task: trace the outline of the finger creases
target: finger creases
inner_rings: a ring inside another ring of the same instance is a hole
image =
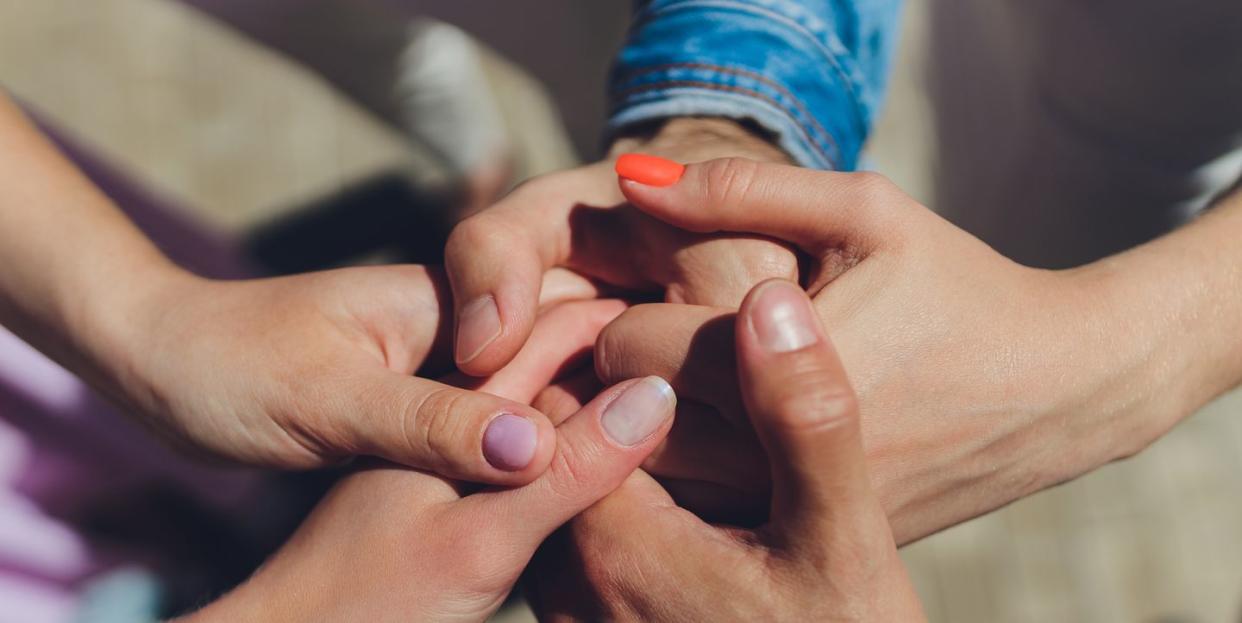
[[[773,516],[778,518],[819,517],[825,509],[853,509],[874,505],[868,482],[856,398],[841,362],[819,322],[805,293],[794,284],[774,280],[758,286],[747,298],[739,312],[737,331],[738,369],[743,398],[756,431],[771,460],[773,475]]]
[[[639,209],[674,225],[698,232],[742,232],[768,235],[791,242],[813,255],[844,240],[861,249],[869,249],[881,243],[899,223],[889,217],[895,205],[913,201],[880,175],[872,173],[844,173],[812,170],[783,164],[759,162],[742,158],[724,158],[688,165],[679,181],[667,187],[652,186],[624,178],[620,184],[623,193]]]
[[[741,400],[736,381],[736,363],[730,337],[734,323],[734,313],[727,309],[688,305],[664,304],[648,304],[630,307],[601,332],[595,348],[595,370],[603,382],[610,383],[641,376],[656,375],[669,380],[680,397],[709,405],[733,425],[749,429],[750,425],[740,407]]]
[[[624,382],[604,391],[559,427],[555,454],[548,469],[534,483],[515,489],[485,491],[463,500],[462,504],[497,517],[521,517],[522,526],[506,526],[533,549],[555,529],[614,490],[633,472],[663,438],[672,422],[676,400],[668,384],[655,376]]]
[[[365,411],[348,414],[362,451],[401,464],[430,471],[454,479],[492,484],[519,485],[532,481],[547,468],[556,445],[555,430],[543,415],[529,406],[484,393],[465,390],[425,379],[385,371],[373,376]]]

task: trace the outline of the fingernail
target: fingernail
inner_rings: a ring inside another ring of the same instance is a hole
[[[641,154],[624,154],[618,158],[615,167],[616,173],[621,177],[646,185],[658,187],[670,186],[678,182],[684,173],[685,167],[679,163],[663,158]]]
[[[493,296],[485,295],[465,305],[459,314],[456,347],[457,363],[464,363],[473,359],[498,337],[502,331],[498,309]]]
[[[814,323],[817,322],[805,293],[797,286],[788,282],[777,280],[762,285],[750,313],[750,323],[761,347],[772,353],[781,353],[799,350],[817,342],[819,338]]]
[[[518,471],[528,466],[534,457],[538,440],[538,429],[535,423],[524,417],[506,413],[498,416],[490,422],[483,436],[483,454],[490,465],[505,471]]]
[[[676,396],[670,385],[660,377],[647,377],[629,387],[606,408],[602,416],[602,424],[607,436],[617,443],[626,446],[633,446],[644,440],[657,430],[673,413],[676,402]]]

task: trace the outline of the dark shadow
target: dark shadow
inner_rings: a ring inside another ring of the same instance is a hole
[[[177,616],[209,602],[248,578],[260,564],[290,536],[340,474],[336,471],[275,474],[265,496],[256,496],[250,516],[252,521],[244,523],[214,510],[176,488],[161,485],[129,492],[126,496],[101,498],[82,515],[71,519],[100,551],[130,551],[136,546],[160,553],[159,561],[178,561],[168,568],[156,563],[151,567],[161,580],[161,617]]]
[[[277,275],[292,274],[342,266],[374,254],[385,254],[384,259],[403,263],[440,264],[451,223],[448,216],[460,199],[452,193],[439,193],[415,187],[402,173],[391,172],[372,177],[293,211],[287,215],[255,228],[245,239],[243,246],[247,254],[265,271]]]
[[[700,377],[695,371],[725,367],[736,371],[735,335],[736,315],[731,314],[708,321],[692,337],[685,364],[670,381],[676,387],[714,387],[716,392],[713,400],[716,405],[731,405],[722,413],[719,409],[696,403],[700,408],[678,410],[679,419],[688,415],[718,418],[723,426],[695,427],[697,431],[714,428],[726,435],[753,436],[753,428],[746,415],[737,382],[723,385],[714,377]],[[748,528],[760,525],[767,520],[770,500],[769,472],[753,474],[754,480],[739,487],[721,483],[679,479],[661,479],[661,483],[679,505],[693,512],[710,523]],[[680,420],[682,426],[690,426],[684,420]],[[761,446],[756,443],[756,450],[762,452]],[[679,421],[675,419],[674,428],[678,427]]]

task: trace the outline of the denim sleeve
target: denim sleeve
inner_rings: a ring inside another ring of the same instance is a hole
[[[884,93],[892,50],[896,40],[901,0],[653,0],[638,2],[631,29],[613,67],[609,85],[611,111],[608,126],[610,137],[628,125],[675,116],[717,116],[752,120],[776,136],[781,147],[802,166],[853,171]]]

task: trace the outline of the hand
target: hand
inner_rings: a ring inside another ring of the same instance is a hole
[[[900,544],[983,513],[1145,447],[1196,406],[1189,389],[1167,369],[1188,369],[1189,363],[1156,351],[1171,329],[1156,316],[1143,322],[1134,307],[1164,305],[1158,300],[1132,296],[1114,259],[1071,271],[1049,272],[1017,265],[923,207],[877,175],[826,173],[738,160],[722,160],[689,166],[680,182],[664,189],[622,181],[625,197],[647,213],[694,232],[756,232],[790,241],[811,257],[811,272],[805,283],[852,376],[861,400],[866,446],[875,483]],[[604,381],[654,373],[670,379],[684,401],[707,403],[731,422],[743,422],[728,353],[716,346],[726,333],[728,310],[689,306],[649,305],[631,309],[601,335],[596,365]],[[739,474],[752,473],[759,458],[735,459],[729,469],[679,459],[669,448],[658,452],[653,472],[723,485],[754,503],[762,500],[763,484]],[[718,437],[730,453],[745,447],[745,434],[734,426]],[[678,427],[695,428],[690,413],[681,413]],[[674,430],[669,442],[688,437]],[[1160,271],[1157,262],[1142,272]]]
[[[543,620],[704,621],[708,620],[905,621],[924,620],[920,605],[897,553],[885,514],[869,484],[856,402],[847,377],[805,294],[793,284],[776,280],[759,285],[744,301],[735,326],[739,378],[749,417],[771,460],[770,472],[774,485],[769,522],[755,531],[717,528],[675,505],[667,492],[641,471],[633,473],[622,487],[572,521],[565,532],[554,537],[536,556],[534,605]]]
[[[555,433],[549,421],[528,406],[409,376],[425,364],[443,325],[440,307],[448,305],[441,278],[413,266],[368,267],[267,280],[215,282],[193,277],[174,265],[44,138],[10,101],[0,97],[0,323],[117,401],[159,433],[186,446],[233,460],[282,467],[315,467],[356,454],[370,454],[463,479],[516,485],[533,480],[552,460]],[[576,276],[546,291],[546,299],[590,296],[595,290]]]
[[[518,489],[493,489],[465,495],[462,485],[435,476],[395,467],[374,467],[347,476],[329,493],[289,542],[248,581],[224,598],[188,618],[192,621],[278,620],[283,621],[483,621],[498,608],[537,547],[557,527],[616,488],[661,439],[670,426],[675,399],[668,385],[658,378],[629,380],[604,392],[559,427],[555,458],[548,470],[535,481]],[[563,304],[541,316],[530,341],[510,366],[480,384],[479,389],[525,403],[589,346],[604,323],[624,307],[614,300]]]
[[[410,375],[424,365],[447,333],[440,311],[448,305],[443,276],[420,266],[387,266],[346,269],[267,280],[216,282],[180,275],[134,303],[127,338],[117,340],[118,398],[157,431],[187,447],[244,463],[290,468],[308,468],[334,463],[352,455],[371,455],[464,480],[512,485],[530,482],[549,466],[556,445],[554,428],[542,414],[524,404]],[[553,274],[545,290],[549,296],[583,296],[571,290],[592,289],[580,279]],[[566,324],[567,332],[577,323],[594,321],[586,316]]]
[[[695,235],[666,225],[627,206],[617,187],[611,159],[591,165],[541,177],[521,186],[496,205],[462,222],[451,235],[446,248],[446,269],[452,285],[457,317],[456,360],[462,370],[475,375],[491,374],[510,360],[527,338],[533,323],[542,275],[553,266],[565,266],[602,283],[679,302],[735,307],[749,288],[766,277],[796,278],[797,267],[793,252],[771,241],[747,235]],[[730,121],[685,118],[667,123],[651,140],[625,139],[614,146],[614,152],[639,150],[688,160],[741,154],[760,160],[785,160],[781,151]]]

